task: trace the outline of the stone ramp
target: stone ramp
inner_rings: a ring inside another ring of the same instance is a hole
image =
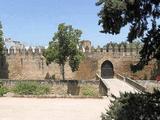
[[[128,92],[132,92],[133,93],[138,92],[135,88],[125,82],[118,79],[114,79],[116,78],[112,79],[102,79],[105,84],[109,89],[109,95],[113,94],[114,95],[117,97],[121,96],[120,95],[120,91],[122,93]]]

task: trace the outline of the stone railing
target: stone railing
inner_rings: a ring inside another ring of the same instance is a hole
[[[102,77],[97,74],[96,75],[96,79],[100,81],[99,86],[99,93],[103,96],[108,96],[109,87],[107,85],[103,80],[104,79],[100,78]]]
[[[146,92],[146,88],[143,86],[137,83],[136,81],[131,79],[132,78],[125,77],[117,73],[115,73],[115,77],[118,78],[118,79],[123,81],[129,84],[135,88],[140,92]]]

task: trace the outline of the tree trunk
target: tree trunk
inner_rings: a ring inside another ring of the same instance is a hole
[[[61,64],[61,68],[62,80],[65,80],[65,73],[64,68],[64,64]]]

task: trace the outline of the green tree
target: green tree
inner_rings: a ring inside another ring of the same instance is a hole
[[[0,55],[3,55],[3,51],[4,41],[3,34],[2,25],[0,21]]]
[[[74,29],[71,25],[66,25],[63,23],[58,25],[58,30],[54,35],[53,40],[49,43],[49,47],[46,50],[44,54],[45,58],[46,56],[47,64],[50,64],[51,62],[55,62],[59,64],[61,69],[61,72],[63,80],[65,80],[65,74],[64,67],[66,62],[69,61],[69,64],[73,72],[77,70],[78,70],[80,62],[83,57],[83,55],[81,51],[80,51],[78,47],[79,47],[79,42],[82,32],[79,30],[78,29]]]
[[[99,25],[102,25],[103,30],[100,32],[104,33],[115,34],[119,34],[121,29],[127,25],[131,26],[130,27],[130,30],[128,34],[128,41],[131,42],[136,39],[138,38],[142,40],[143,45],[142,49],[140,52],[141,59],[140,60],[136,67],[140,68],[138,69],[143,69],[144,66],[151,60],[155,58],[155,59],[159,60],[160,58],[160,22],[158,22],[160,15],[160,0],[99,0],[96,4],[97,6],[101,6],[101,9],[98,15],[99,15],[100,19],[99,21]]]

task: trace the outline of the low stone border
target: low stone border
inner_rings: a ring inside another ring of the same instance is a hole
[[[63,98],[66,99],[64,98],[78,99],[103,99],[103,97],[102,96],[98,97],[82,96],[45,96],[47,95],[42,96],[28,95],[16,95],[11,97],[16,98],[43,98],[41,99],[47,98],[45,99],[52,98]],[[6,97],[8,96],[3,96]]]
[[[50,98],[66,98],[81,99],[101,99],[104,97],[102,96],[79,96],[65,95],[56,95],[52,94],[46,95],[17,95],[13,93],[8,93],[10,94],[6,94],[3,96],[1,97],[11,97],[15,98],[13,97],[20,98],[47,98],[45,99]]]
[[[21,83],[26,82],[36,82],[42,84],[47,84],[54,85],[59,84],[57,85],[61,84],[65,84],[64,85],[69,83],[72,84],[76,83],[79,84],[85,84],[89,83],[94,84],[99,84],[99,81],[97,80],[18,80],[4,79],[0,79],[1,83],[2,82],[4,86],[12,86],[16,84],[17,83],[23,82]]]

